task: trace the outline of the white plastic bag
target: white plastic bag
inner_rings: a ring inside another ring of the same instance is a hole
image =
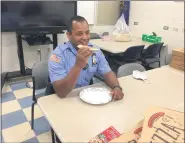
[[[112,33],[113,39],[113,40],[118,41],[131,41],[131,33],[129,28],[125,21],[124,14],[122,14],[121,17],[120,17],[115,25],[115,28]]]

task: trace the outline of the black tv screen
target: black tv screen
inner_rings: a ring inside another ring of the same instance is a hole
[[[77,14],[77,2],[75,1],[1,1],[1,31],[4,32],[28,31],[51,31],[49,32],[60,30],[65,30],[66,28],[67,22],[69,19]]]

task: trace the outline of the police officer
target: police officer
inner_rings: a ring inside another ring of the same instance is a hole
[[[52,84],[57,95],[62,98],[66,97],[69,92],[76,88],[89,85],[90,81],[95,73],[100,74],[104,79],[105,83],[109,85],[112,89],[112,95],[115,100],[122,99],[124,95],[117,79],[115,75],[111,70],[104,56],[100,50],[96,51],[89,50],[91,49],[86,46],[92,47],[93,46],[89,41],[90,37],[90,33],[88,23],[83,17],[79,16],[75,16],[69,20],[67,31],[67,36],[70,41],[65,44],[57,46],[50,56],[48,64],[49,68],[49,76]],[[78,48],[77,45],[83,45],[83,48]]]

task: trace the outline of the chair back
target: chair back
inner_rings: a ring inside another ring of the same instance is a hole
[[[120,77],[127,76],[132,74],[134,70],[137,70],[141,72],[146,71],[144,67],[141,65],[137,63],[127,63],[129,64],[125,64],[121,66],[118,68],[117,77],[119,78]]]
[[[144,45],[137,45],[139,46],[134,46],[127,49],[123,54],[123,60],[126,62],[136,62],[140,60],[141,58],[142,50],[144,49]]]
[[[154,58],[158,55],[160,55],[160,52],[162,47],[164,43],[163,42],[161,43],[156,43],[149,46],[148,47],[146,50],[145,49],[142,55],[142,56],[144,59],[149,58]]]
[[[35,90],[37,89],[41,89],[46,87],[48,83],[48,74],[49,76],[48,67],[48,61],[40,61],[38,62],[33,65],[32,72],[33,88],[35,88]]]

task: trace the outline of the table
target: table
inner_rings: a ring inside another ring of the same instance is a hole
[[[119,78],[119,81],[123,89],[125,96],[122,100],[114,102],[114,101],[102,106],[95,106],[87,104],[81,101],[78,95],[81,90],[86,87],[75,89],[65,98],[61,99],[55,95],[43,97],[38,100],[38,104],[41,109],[52,127],[59,138],[63,142],[86,142],[90,139],[109,127],[114,126],[120,133],[124,133],[130,129],[139,121],[144,118],[144,113],[148,107],[153,106],[159,106],[168,108],[173,109],[177,109],[178,105],[184,106],[184,72],[180,72],[171,68],[168,65],[163,67],[147,71],[146,73],[150,84],[146,82],[139,80],[134,79],[132,76],[133,75]],[[93,85],[92,86],[106,86],[101,83]],[[182,106],[181,110],[185,109]]]
[[[147,47],[153,43],[146,42],[141,40],[143,39],[136,37],[132,37],[132,41],[126,42],[122,42],[108,41],[104,41],[101,39],[96,39],[90,40],[90,42],[98,47],[103,50],[114,54],[122,53],[126,51],[129,47],[141,45],[145,45],[145,47]]]
[[[126,42],[122,42],[108,41],[104,41],[101,39],[96,39],[90,40],[91,43],[95,45],[102,50],[103,50],[107,60],[110,65],[110,59],[109,55],[119,54],[125,52],[128,48],[132,46],[145,45],[144,49],[145,49],[150,45],[154,43],[151,43],[143,41],[142,40],[141,38],[133,36],[132,39],[132,41]],[[160,54],[160,60],[161,66],[166,65],[166,60],[168,53],[168,45],[165,43],[161,49]],[[149,65],[153,67],[158,67],[158,62],[156,66],[156,63]],[[108,53],[105,53],[106,52]]]

